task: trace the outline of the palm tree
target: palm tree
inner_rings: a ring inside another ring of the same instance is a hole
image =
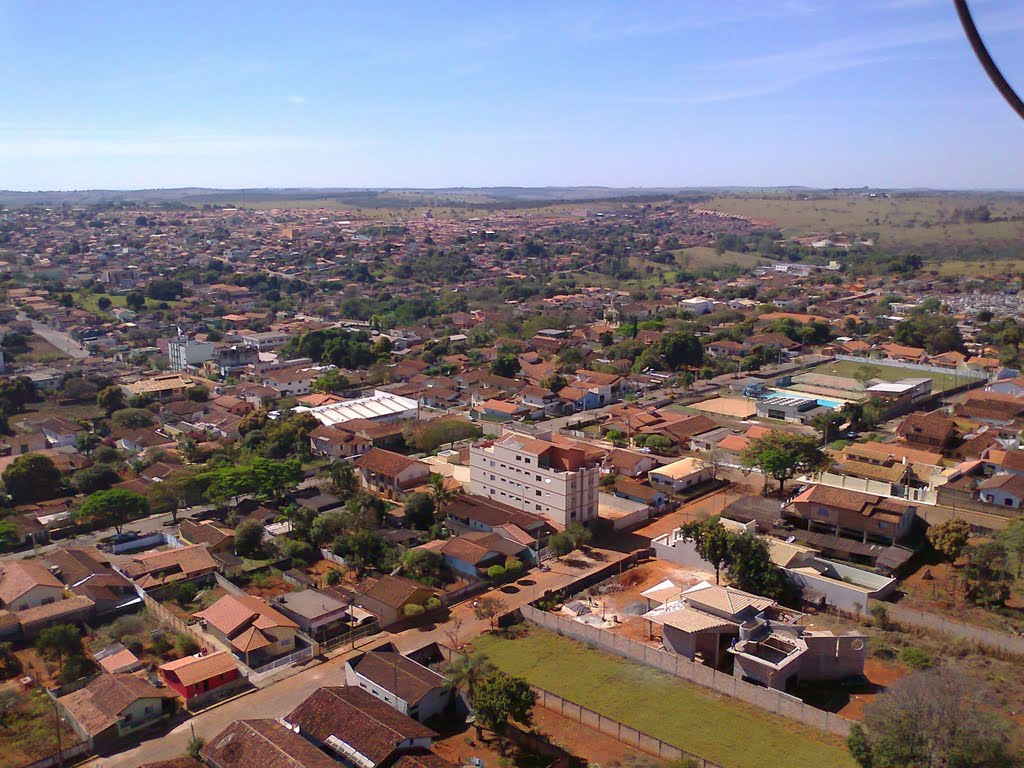
[[[447,687],[464,693],[470,707],[472,708],[476,686],[496,670],[485,654],[479,653],[470,655],[458,654],[445,666],[444,671]]]
[[[429,477],[429,482],[434,508],[435,518],[439,524],[444,521],[444,515],[445,509],[448,504],[453,498],[454,494],[445,484],[445,479],[442,475],[435,473],[431,473]]]

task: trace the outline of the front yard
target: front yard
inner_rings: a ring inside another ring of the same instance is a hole
[[[514,640],[488,634],[473,641],[474,652],[485,653],[496,666],[511,674],[522,676],[533,684],[719,764],[733,768],[758,768],[767,764],[781,768],[806,768],[813,765],[834,768],[852,768],[854,764],[841,741],[787,720],[702,689],[660,671],[606,653],[529,624],[526,636]]]

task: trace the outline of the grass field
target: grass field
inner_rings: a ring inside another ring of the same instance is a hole
[[[884,361],[865,359],[863,363],[842,360],[813,368],[810,372],[820,374],[852,378],[856,378],[857,371],[868,365],[873,369],[871,378],[876,378],[891,382],[906,378],[920,378],[925,377],[933,379],[933,392],[942,392],[967,382],[966,377],[957,376],[952,373],[935,373],[928,371],[921,371],[889,365],[885,365]]]
[[[713,268],[733,265],[743,268],[751,268],[760,264],[768,264],[769,260],[754,253],[743,253],[735,251],[726,251],[719,255],[714,248],[703,246],[692,247],[672,252],[679,264],[684,267],[691,269]]]
[[[111,301],[111,308],[126,307],[126,297],[123,295],[112,295],[74,292],[73,294],[74,303],[78,306],[87,311],[100,316],[108,314],[99,309],[98,302],[103,295]],[[154,299],[146,298],[146,307],[152,309],[158,307],[162,302]],[[165,302],[170,306],[176,306],[180,303],[175,301]]]
[[[834,198],[805,200],[782,197],[720,197],[703,203],[702,207],[771,221],[789,236],[842,232],[852,234],[879,233],[882,247],[896,244],[909,245],[988,241],[1013,241],[1024,237],[1024,221],[983,222],[954,224],[947,221],[955,208],[968,208],[984,203],[988,205],[993,217],[1018,216],[1024,213],[1024,203],[1008,198],[991,199],[980,196],[958,196],[923,195],[891,198],[878,197],[842,196]]]
[[[660,671],[613,656],[534,626],[526,637],[512,640],[486,634],[474,641],[475,650],[486,653],[494,664],[506,672],[526,678],[529,682],[729,768],[758,768],[769,764],[778,768],[807,768],[811,766],[850,767],[854,765],[841,742],[784,719],[700,689]]]

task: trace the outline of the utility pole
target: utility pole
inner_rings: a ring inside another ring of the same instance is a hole
[[[61,720],[58,705],[56,698],[51,698],[54,710],[56,731],[57,751],[57,765],[61,768],[63,768],[64,764],[62,748],[61,733]]]

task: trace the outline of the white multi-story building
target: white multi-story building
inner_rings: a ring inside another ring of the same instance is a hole
[[[578,522],[585,523],[597,518],[600,467],[598,462],[590,460],[582,448],[559,445],[550,441],[506,431],[500,438],[474,446],[470,452],[470,492],[528,512],[543,516],[563,526]]]
[[[192,367],[200,366],[205,362],[214,358],[215,345],[211,342],[202,342],[184,338],[179,338],[168,341],[168,356],[170,370],[179,372],[187,370]]]

